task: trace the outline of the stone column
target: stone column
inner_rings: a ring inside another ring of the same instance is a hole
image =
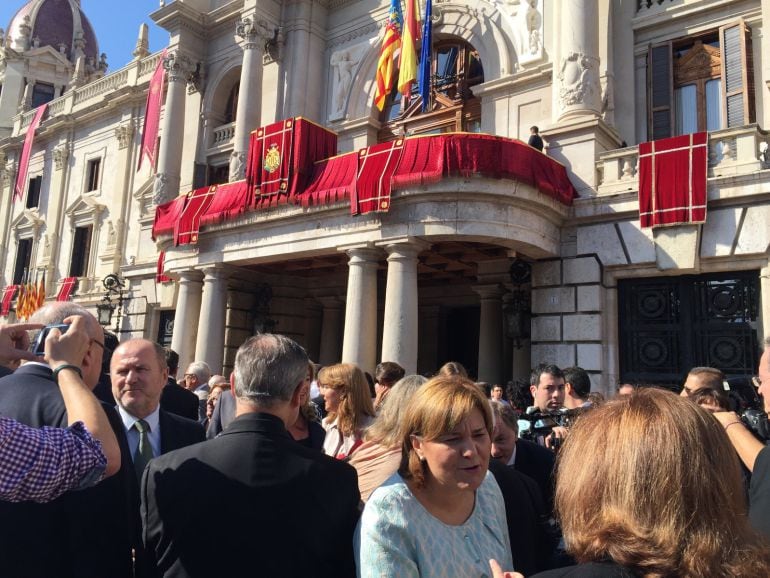
[[[417,254],[426,247],[423,243],[403,242],[384,246],[388,254],[388,264],[381,361],[391,361],[400,364],[406,371],[406,375],[416,373],[418,346],[418,307]]]
[[[203,282],[201,272],[191,270],[180,272],[179,277],[179,293],[177,299],[171,348],[179,354],[179,366],[183,371],[189,363],[195,360],[195,351],[201,305]]]
[[[220,265],[215,265],[203,269],[204,275],[202,300],[198,325],[199,329],[196,341],[195,355],[196,361],[204,361],[210,366],[213,375],[221,373],[223,359],[227,306],[228,288],[227,281],[230,274]]]
[[[598,117],[601,113],[601,97],[599,74],[598,0],[572,0],[561,5],[559,9],[560,27],[560,56],[557,75],[556,114],[558,120],[578,116]]]
[[[341,358],[341,322],[342,302],[337,296],[325,296],[316,298],[323,305],[322,318],[320,352],[318,362],[322,365],[330,365],[340,362]]]
[[[377,362],[377,269],[380,252],[372,249],[359,248],[346,251],[349,258],[349,274],[347,291],[342,361],[356,364],[365,371],[373,372]]]
[[[162,204],[176,197],[179,193],[181,168],[184,137],[185,103],[187,94],[186,89],[188,73],[194,70],[189,59],[178,52],[172,52],[165,57],[163,65],[167,73],[168,90],[163,115],[163,119],[157,169],[154,182],[153,201],[156,205]]]
[[[762,319],[761,328],[763,334],[758,335],[759,339],[763,341],[765,337],[770,337],[770,262],[769,264],[760,269],[760,284],[761,306],[761,321]]]
[[[266,24],[258,21],[254,16],[240,20],[236,27],[236,35],[242,39],[243,59],[242,63],[233,148],[231,155],[229,181],[244,179],[247,160],[247,156],[251,131],[259,127],[261,115],[261,96],[260,92],[262,81],[262,46],[268,33]]]
[[[503,317],[502,304],[503,288],[498,284],[473,286],[473,290],[480,296],[480,321],[478,367],[478,380],[493,384],[498,383],[502,384],[503,370],[502,358],[503,348]]]

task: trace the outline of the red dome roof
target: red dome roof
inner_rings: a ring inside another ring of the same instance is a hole
[[[25,16],[29,16],[31,29],[30,41],[40,38],[40,46],[52,46],[57,52],[63,43],[66,47],[66,54],[71,60],[74,48],[73,44],[76,32],[81,32],[85,41],[84,53],[88,57],[93,57],[95,61],[99,61],[99,52],[98,43],[93,28],[85,14],[80,7],[80,0],[30,0],[16,13],[8,27],[8,35],[14,40],[19,34],[19,28],[23,24]]]

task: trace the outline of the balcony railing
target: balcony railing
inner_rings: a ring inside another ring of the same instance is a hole
[[[235,133],[235,122],[217,127],[213,131],[211,148],[220,148],[228,146],[233,140]]]
[[[70,114],[78,110],[92,105],[105,95],[127,86],[137,86],[149,81],[149,77],[153,72],[162,53],[158,52],[138,61],[133,61],[126,66],[98,80],[67,92],[60,97],[49,102],[47,119],[66,114]],[[13,134],[21,135],[31,122],[35,114],[35,110],[29,110],[16,117],[17,126]]]
[[[708,178],[725,177],[751,173],[764,169],[770,169],[770,133],[759,128],[756,124],[721,130],[709,133],[708,148]],[[595,166],[599,177],[598,195],[609,195],[638,190],[638,146],[604,152],[600,155]]]

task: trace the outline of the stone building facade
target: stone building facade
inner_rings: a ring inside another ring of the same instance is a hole
[[[78,273],[74,299],[92,308],[104,297],[100,279],[112,272],[125,281],[127,299],[118,329],[122,336],[147,336],[173,345],[184,362],[203,358],[216,371],[230,369],[237,346],[256,330],[274,330],[298,339],[319,362],[354,361],[370,372],[379,360],[399,361],[409,371],[430,372],[449,359],[460,360],[485,382],[526,379],[531,365],[544,361],[587,368],[598,390],[610,391],[620,378],[675,383],[691,365],[716,364],[732,376],[751,373],[770,315],[770,136],[762,129],[770,124],[770,8],[759,0],[716,2],[705,0],[433,0],[434,69],[430,112],[393,94],[382,113],[373,106],[375,70],[389,2],[382,0],[179,0],[164,3],[151,17],[169,33],[166,94],[155,169],[136,170],[148,83],[162,54],[149,54],[142,32],[132,62],[105,75],[94,35],[76,0],[68,0],[71,26],[64,31],[39,25],[51,0],[33,0],[20,7],[0,46],[0,275],[5,286],[15,283],[22,268],[46,272],[48,295],[55,295],[63,278]],[[151,236],[156,207],[196,188],[244,178],[251,130],[291,117],[303,117],[337,132],[340,154],[405,136],[468,131],[527,141],[530,126],[539,125],[547,156],[566,167],[578,197],[568,206],[525,182],[472,175],[394,190],[390,211],[352,217],[347,201],[314,206],[280,205],[203,227],[196,244],[175,247],[171,235]],[[639,226],[639,143],[698,131],[708,131],[707,219],[704,223],[649,229]],[[48,113],[37,132],[24,199],[11,202],[20,152],[42,86],[53,86]],[[155,282],[160,250],[171,282]]]

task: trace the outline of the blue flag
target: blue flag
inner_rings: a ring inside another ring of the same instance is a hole
[[[432,24],[431,20],[432,12],[432,0],[426,0],[426,7],[425,16],[423,20],[423,26],[421,52],[418,75],[419,90],[422,100],[422,112],[427,111],[430,103],[430,97],[431,81],[430,83],[431,69],[432,41]]]

